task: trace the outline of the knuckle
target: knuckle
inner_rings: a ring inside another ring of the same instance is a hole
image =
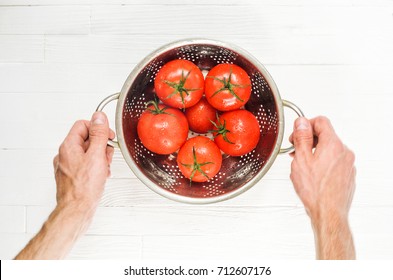
[[[331,123],[329,119],[330,118],[328,118],[325,116],[320,116],[318,117],[317,118],[317,122],[318,122],[322,125],[330,125]]]
[[[356,177],[357,171],[356,167],[354,165],[353,170],[353,177]]]
[[[348,150],[347,155],[348,161],[353,165],[355,162],[356,157],[354,152],[351,150],[347,148],[347,152]]]
[[[334,154],[341,154],[345,151],[345,147],[343,143],[338,139],[334,139],[336,140],[333,140],[333,144],[332,151]]]
[[[332,126],[330,120],[325,116],[319,116],[315,118],[315,125],[318,129],[320,131],[324,130],[328,128],[332,128]]]
[[[298,171],[297,173],[296,169],[291,169],[290,175],[289,177],[292,182],[296,182],[298,178]]]
[[[313,134],[308,131],[298,131],[294,134],[293,138],[295,147],[298,147],[299,144],[306,143],[313,143]]]
[[[297,169],[298,164],[297,163],[296,159],[294,159],[291,164],[291,176],[293,176],[293,174]]]
[[[66,140],[60,145],[59,150],[59,154],[63,154],[66,153],[67,149],[67,140]]]
[[[294,159],[291,163],[291,172],[295,167],[295,161]]]
[[[313,135],[308,131],[297,131],[294,135],[295,140],[299,141],[300,139],[300,141],[304,140],[308,140],[306,141],[313,139]]]
[[[59,161],[59,157],[57,154],[53,159],[53,165],[56,166],[57,166],[57,165]]]
[[[83,124],[83,121],[81,120],[77,120],[76,122],[75,120],[74,126],[79,126]]]
[[[104,137],[108,138],[108,130],[102,127],[91,127],[90,132],[89,131],[90,135],[90,136],[95,137]]]

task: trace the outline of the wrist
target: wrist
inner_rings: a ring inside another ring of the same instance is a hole
[[[96,210],[97,206],[90,203],[86,201],[71,201],[67,202],[63,201],[64,202],[58,202],[58,203],[54,211],[54,213],[60,214],[65,217],[68,217],[74,221],[78,221],[78,220],[85,223],[91,221]]]
[[[331,211],[328,215],[314,216],[311,220],[313,229],[316,248],[316,255],[318,259],[353,259],[356,257],[354,247],[352,236],[348,220],[348,214],[338,213]]]
[[[323,233],[333,233],[337,231],[341,231],[344,229],[348,229],[349,227],[348,216],[344,214],[333,211],[331,211],[327,213],[320,213],[317,215],[310,216],[311,218],[311,222],[313,229],[316,234]]]

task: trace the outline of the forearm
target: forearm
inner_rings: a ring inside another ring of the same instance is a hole
[[[90,223],[90,222],[95,210],[91,208],[88,210],[81,209],[80,205],[72,204],[61,206],[57,206],[43,226],[40,231],[29,243],[14,259],[61,259],[65,257],[79,237],[84,233]]]
[[[314,232],[316,251],[316,255],[317,259],[326,260],[355,259],[356,255],[351,231],[349,225],[348,220],[344,218],[334,218],[330,217],[326,219],[321,219],[318,221],[312,222]]]

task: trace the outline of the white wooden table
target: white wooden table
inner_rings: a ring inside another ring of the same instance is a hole
[[[393,96],[393,0],[270,0],[266,1],[250,0],[202,1],[182,0],[0,0],[0,259],[12,258],[38,230],[55,205],[55,186],[52,167],[52,159],[73,122],[78,119],[89,119],[97,104],[107,95],[119,91],[128,74],[141,59],[164,43],[188,37],[204,37],[227,41],[246,49],[264,63],[279,87],[282,97],[298,104],[308,116],[327,115],[346,144],[355,151],[357,158],[357,188],[350,216],[358,257],[364,259],[391,259],[393,255],[393,178],[392,174]],[[104,197],[91,227],[68,257],[72,259],[119,258],[151,259],[207,259],[242,258],[313,259],[314,255],[313,237],[309,221],[289,179],[290,156],[279,156],[267,175],[248,192],[232,200],[208,206],[186,205],[167,200],[154,193],[137,180],[124,161],[120,153],[116,151],[112,168],[113,177],[108,180]],[[288,137],[295,116],[286,109]],[[114,104],[106,111],[114,127]]]

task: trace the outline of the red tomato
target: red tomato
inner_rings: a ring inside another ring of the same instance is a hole
[[[245,71],[239,66],[232,64],[219,64],[212,68],[207,75],[205,82],[205,94],[208,101],[215,109],[222,111],[228,111],[238,109],[242,106],[249,100],[251,93],[251,82],[249,77]]]
[[[177,158],[177,163],[179,168],[181,172],[185,177],[190,179],[190,182],[203,182],[207,181],[216,175],[219,171],[221,167],[222,162],[222,158],[221,151],[213,141],[208,138],[204,136],[197,136],[186,141],[179,151]]]
[[[259,142],[260,134],[260,129],[259,124],[255,116],[250,112],[246,110],[235,110],[222,114],[216,122],[216,129],[214,130],[215,142],[220,149],[225,153],[232,156],[240,156],[248,153],[254,149]]]
[[[198,103],[191,107],[185,110],[185,115],[188,121],[189,126],[190,130],[191,130],[197,133],[206,133],[214,128],[213,122],[217,121],[216,120],[216,116],[217,110],[210,105],[206,99],[206,98],[202,97]]]
[[[178,150],[185,142],[188,136],[188,123],[186,118],[180,110],[173,108],[154,102],[147,102],[152,104],[142,113],[137,125],[137,133],[143,145],[149,150],[158,154],[170,154]]]
[[[187,108],[196,104],[202,96],[204,91],[204,78],[202,73],[198,67],[190,61],[177,59],[179,60],[174,60],[167,63],[160,69],[156,76],[154,83],[155,90],[157,95],[163,103],[176,108]]]

